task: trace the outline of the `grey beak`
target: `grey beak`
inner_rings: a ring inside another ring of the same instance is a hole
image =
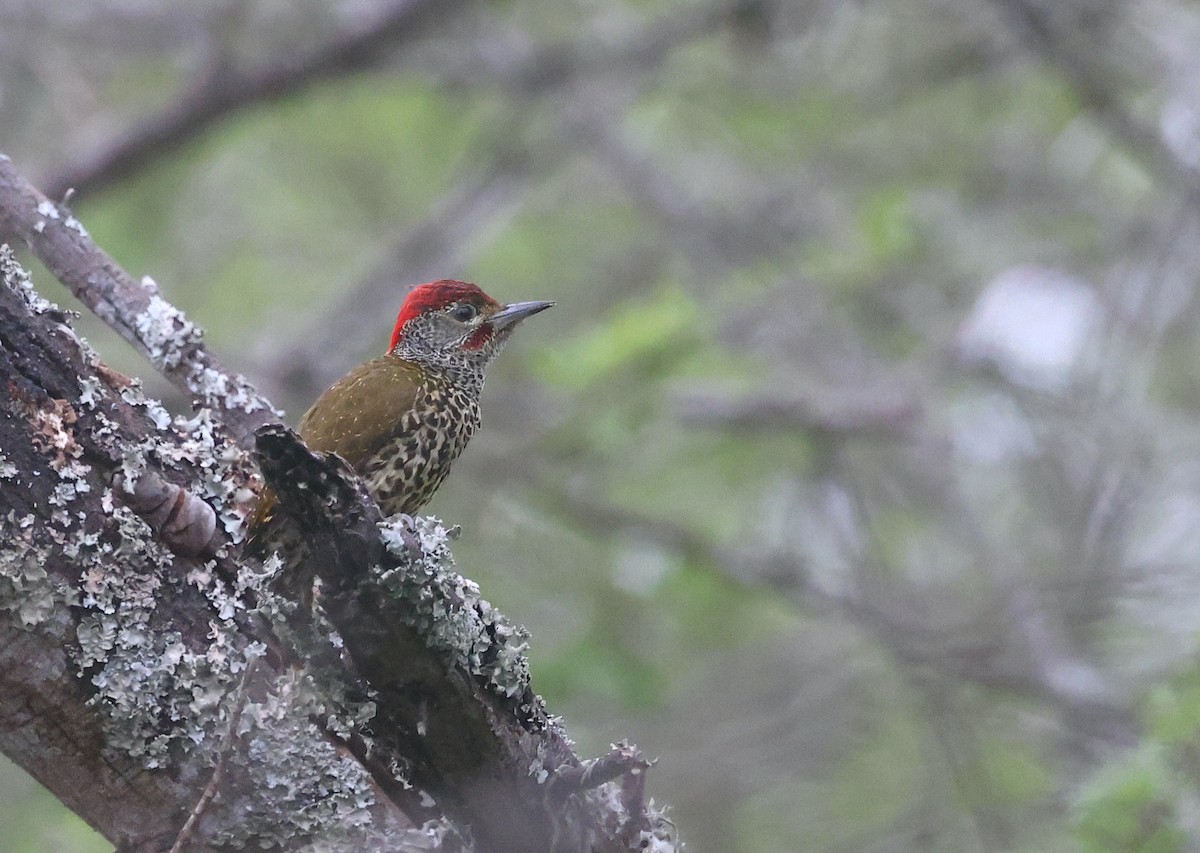
[[[522,320],[532,315],[540,312],[554,305],[553,301],[527,301],[509,304],[488,318],[488,324],[496,331],[501,331],[518,323]]]

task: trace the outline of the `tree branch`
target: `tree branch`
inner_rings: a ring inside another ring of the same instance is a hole
[[[118,478],[132,488],[145,473],[207,493],[226,526],[239,526],[254,469],[223,426],[205,414],[175,422],[125,378],[104,367],[70,328],[68,315],[38,297],[5,246],[0,256],[0,492],[0,728],[0,748],[121,849],[159,853],[170,846],[209,780],[246,666],[267,654],[263,641],[242,628],[248,612],[243,600],[259,582],[254,574],[221,579],[216,563],[179,557],[162,546],[148,526],[124,504],[125,489],[113,485]],[[220,796],[194,825],[192,850],[233,843],[283,843],[345,829],[352,818],[369,812],[382,829],[351,835],[365,850],[374,835],[396,835],[402,819],[372,805],[371,780],[358,764],[340,755],[309,719],[314,702],[336,715],[334,704],[298,689],[292,674],[276,665],[259,668],[247,687],[254,698],[242,718],[257,725],[237,732],[242,747],[229,753]]]
[[[0,448],[0,533],[11,546],[0,554],[0,687],[0,747],[123,849],[161,851],[184,833],[195,850],[230,844],[283,844],[319,839],[333,849],[436,849],[458,837],[442,823],[405,829],[403,790],[412,784],[432,795],[439,812],[470,829],[479,850],[626,851],[652,837],[663,850],[674,849],[673,826],[643,808],[644,762],[607,760],[586,786],[550,784],[583,764],[529,685],[523,633],[508,626],[462,577],[450,571],[445,531],[433,521],[419,522],[419,554],[410,553],[404,530],[380,522],[378,510],[341,460],[314,456],[282,426],[259,431],[263,466],[279,497],[282,515],[302,518],[324,588],[321,604],[339,634],[331,635],[276,593],[272,571],[236,565],[227,554],[227,530],[236,534],[253,498],[254,465],[238,445],[256,412],[221,395],[204,395],[220,407],[174,421],[130,380],[103,366],[70,328],[68,316],[37,297],[5,248],[0,311]],[[5,159],[0,162],[0,223],[12,224],[106,316],[116,318],[144,352],[192,389],[196,372],[219,374],[196,329],[155,292],[140,288],[88,239],[81,226],[22,182]],[[174,553],[163,546],[166,533],[200,530]],[[197,528],[192,521],[199,494],[206,495],[213,516]],[[206,795],[215,762],[221,767],[221,797]],[[261,658],[269,665],[257,668],[244,693],[239,687],[245,668]],[[137,319],[148,315],[171,318],[165,329]],[[217,557],[204,563],[185,556],[198,550]],[[609,779],[617,766],[627,771],[622,785]],[[30,225],[30,208],[45,218]]]
[[[626,508],[559,489],[555,497],[555,508],[582,530],[610,535],[616,530],[677,552],[689,560],[712,567],[741,584],[765,587],[815,611],[843,618],[871,635],[906,667],[931,671],[957,681],[1036,698],[1060,709],[1081,729],[1113,745],[1126,745],[1136,738],[1137,724],[1131,712],[1100,671],[1077,654],[1054,632],[1037,606],[1033,591],[1015,585],[1001,592],[990,619],[978,619],[955,629],[930,625],[879,605],[870,594],[829,590],[812,577],[796,556],[786,553],[762,553],[719,546],[687,526],[664,519],[655,519]]]
[[[482,851],[572,850],[625,851],[642,831],[670,837],[666,823],[645,816],[639,797],[630,813],[613,779],[629,774],[640,776],[648,766],[633,747],[586,767],[574,753],[563,731],[530,686],[524,632],[513,628],[481,597],[476,586],[450,569],[446,530],[433,519],[420,519],[410,531],[407,520],[383,522],[377,507],[343,460],[311,453],[291,430],[269,425],[258,432],[258,452],[264,476],[279,497],[280,514],[306,533],[306,559],[323,582],[320,605],[337,630],[358,670],[370,685],[378,711],[369,724],[373,750],[404,762],[407,779],[431,795],[455,821],[468,826]],[[394,774],[377,780],[382,788],[395,784]]]
[[[155,368],[191,398],[196,405],[215,409],[240,443],[249,445],[254,429],[280,415],[241,375],[226,370],[204,344],[201,332],[184,314],[160,296],[155,283],[147,277],[139,284],[91,239],[85,228],[68,210],[50,201],[19,174],[9,158],[0,153],[0,241],[7,237],[24,241],[59,281],[153,364]]]
[[[280,100],[321,82],[354,73],[378,61],[385,52],[420,33],[429,20],[446,14],[465,4],[460,0],[401,0],[370,25],[338,37],[305,56],[279,57],[272,65],[253,71],[224,69],[205,78],[192,92],[171,104],[81,164],[46,178],[43,183],[52,198],[61,198],[70,188],[79,196],[95,192],[172,153],[230,115],[256,105]]]
[[[1060,73],[1075,90],[1084,105],[1102,126],[1154,175],[1165,188],[1182,187],[1191,204],[1200,202],[1200,171],[1180,158],[1166,143],[1156,129],[1140,121],[1120,100],[1112,71],[1104,64],[1108,51],[1095,44],[1080,48],[1072,42],[1078,39],[1079,26],[1069,32],[1054,20],[1053,3],[1045,7],[1031,0],[990,0],[1002,13],[1008,24],[1019,37],[1020,43]]]
[[[841,438],[864,437],[902,438],[910,434],[921,417],[920,408],[916,401],[898,396],[882,400],[875,396],[856,399],[847,396],[827,401],[814,397],[761,394],[736,397],[697,392],[680,395],[676,401],[681,423],[693,426],[708,426],[745,432],[750,431],[810,430],[817,433]]]

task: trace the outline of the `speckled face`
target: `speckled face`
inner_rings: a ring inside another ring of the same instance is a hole
[[[408,322],[393,354],[443,374],[458,384],[481,390],[486,369],[507,339],[511,329],[493,332],[487,324],[487,315],[466,303],[424,313]]]
[[[389,348],[391,354],[443,374],[456,384],[478,387],[482,386],[483,374],[521,320],[553,305],[549,302],[524,302],[503,306],[473,284],[450,280],[443,280],[416,287],[406,300],[399,315]]]

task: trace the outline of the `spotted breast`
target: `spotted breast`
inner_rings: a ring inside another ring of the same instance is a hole
[[[429,376],[422,384],[413,405],[400,419],[394,435],[358,466],[365,481],[385,514],[415,514],[429,501],[448,474],[452,464],[463,451],[481,422],[477,395],[463,392],[436,376]]]

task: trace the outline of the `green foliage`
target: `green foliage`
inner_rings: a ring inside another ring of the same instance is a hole
[[[738,817],[739,853],[800,850],[821,853],[861,847],[894,824],[922,791],[922,772],[918,726],[903,713],[891,713],[862,727],[853,743],[848,745],[832,777],[820,784],[804,781],[784,781],[749,801]]]
[[[597,325],[568,341],[558,341],[553,352],[544,348],[532,362],[540,377],[546,381],[577,391],[601,379],[611,379],[621,372],[625,378],[662,376],[664,360],[675,360],[700,343],[711,330],[695,301],[680,288],[667,285],[648,298],[628,301],[616,307],[602,325]]]
[[[1147,713],[1151,736],[1163,743],[1172,746],[1200,745],[1200,670],[1194,668],[1177,675],[1169,685],[1161,685],[1150,694]],[[1200,784],[1200,776],[1195,781]]]
[[[24,774],[4,757],[0,755],[0,826],[3,830],[3,849],[17,853],[108,853],[113,847],[74,814],[70,813],[48,792]]]
[[[655,269],[628,268],[651,247],[656,235],[641,222],[633,205],[605,194],[582,198],[553,185],[533,204],[521,211],[506,228],[504,238],[484,246],[468,272],[497,292],[522,293],[534,282],[544,282],[556,292],[573,296],[572,310],[582,323],[592,311],[598,317],[614,309],[613,288],[632,274],[638,287],[652,291]]]
[[[987,808],[1011,808],[1044,803],[1047,797],[1052,796],[1056,782],[1053,768],[1048,765],[1047,756],[1038,753],[1032,745],[1012,738],[984,738],[980,742],[974,770],[987,782],[988,802],[975,805]]]
[[[922,542],[928,531],[927,521],[922,510],[914,507],[894,507],[879,511],[872,518],[870,529],[872,551],[881,567],[893,571],[903,571],[905,567],[913,565],[920,561]]]
[[[665,579],[660,590],[660,599],[673,602],[672,612],[675,645],[680,653],[726,650],[740,647],[769,646],[795,619],[794,613],[779,602],[778,598],[758,589],[734,582],[718,572],[720,567],[687,565],[682,569],[672,573]]]
[[[1080,804],[1076,831],[1087,853],[1175,853],[1184,849],[1189,836],[1177,823],[1174,793],[1175,785],[1167,770],[1151,752],[1144,751],[1131,759],[1111,765],[1089,785]]]
[[[750,161],[768,165],[772,158],[802,154],[809,148],[827,144],[840,127],[845,127],[858,117],[851,114],[845,102],[837,99],[828,91],[816,89],[797,93],[795,98],[782,103],[776,98],[745,96],[730,99],[719,106],[725,109],[724,115]]]
[[[869,254],[878,263],[893,261],[909,256],[918,246],[918,235],[909,190],[904,186],[882,187],[868,199],[860,215],[861,229]]]
[[[1194,807],[1200,792],[1200,671],[1192,666],[1176,674],[1169,682],[1153,689],[1146,704],[1146,738],[1134,753],[1116,757],[1100,769],[1083,789],[1076,816],[1075,831],[1089,853],[1170,853],[1188,848],[1190,820],[1183,819]]]
[[[626,709],[646,711],[661,705],[663,688],[662,671],[646,656],[645,651],[613,639],[612,624],[603,623],[591,626],[590,630],[578,636],[573,643],[556,650],[552,658],[540,661],[536,655],[533,664],[540,688],[546,695],[568,703],[578,702],[615,704]]]
[[[889,708],[859,740],[834,775],[827,793],[829,813],[834,826],[855,826],[866,838],[885,828],[902,814],[915,790],[919,788],[921,766],[919,723],[898,709]]]
[[[813,246],[805,265],[810,273],[829,279],[831,283],[853,290],[866,289],[880,274],[898,264],[914,261],[921,247],[919,223],[912,202],[912,189],[905,186],[887,186],[874,191],[860,203],[855,230],[848,233],[844,245]]]

